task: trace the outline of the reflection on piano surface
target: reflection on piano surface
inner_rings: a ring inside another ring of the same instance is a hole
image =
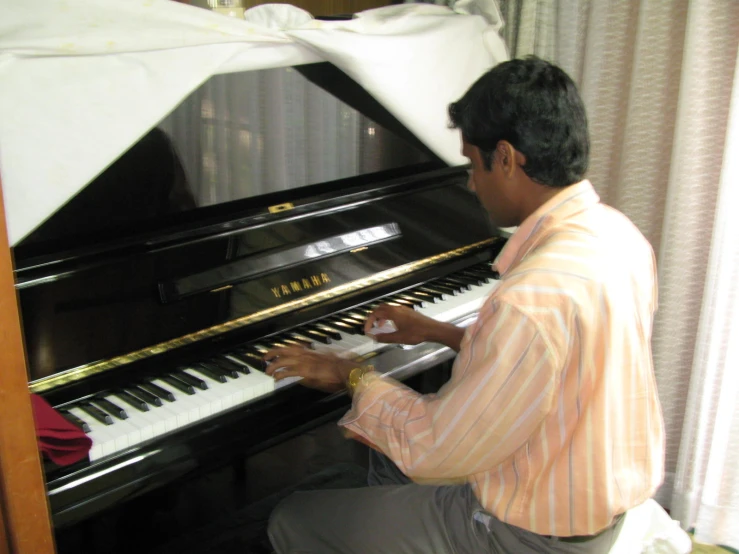
[[[327,395],[265,376],[262,355],[273,346],[299,345],[371,362],[379,370],[403,379],[453,357],[451,350],[427,343],[410,348],[375,343],[361,332],[364,318],[381,301],[407,305],[444,321],[468,324],[497,280],[488,263],[503,245],[474,196],[465,189],[466,170],[447,167],[353,82],[327,63],[212,78],[15,249],[17,286],[21,303],[32,391],[40,394],[94,440],[89,461],[66,468],[47,467],[47,484],[55,524],[62,528],[153,489],[253,452],[302,430],[348,406],[344,395]]]

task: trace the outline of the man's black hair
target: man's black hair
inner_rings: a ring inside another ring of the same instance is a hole
[[[449,105],[448,111],[452,127],[460,130],[465,141],[480,148],[486,169],[491,170],[494,150],[500,140],[506,140],[527,158],[523,171],[535,182],[552,187],[564,187],[582,180],[587,169],[589,158],[589,139],[585,108],[575,85],[571,78],[559,67],[535,57],[516,59],[497,65],[477,80],[461,99]]]

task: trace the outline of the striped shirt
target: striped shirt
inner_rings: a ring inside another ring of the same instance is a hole
[[[533,213],[514,233],[494,264],[502,279],[481,308],[477,321],[467,329],[448,383],[435,395],[422,395],[391,379],[374,379],[356,392],[352,408],[341,424],[388,455],[406,475],[419,482],[469,482],[484,508],[502,521],[544,535],[568,536],[593,534],[610,525],[614,517],[650,498],[663,479],[664,430],[653,370],[650,340],[657,299],[656,266],[651,246],[624,215],[602,204],[588,180],[564,189]]]

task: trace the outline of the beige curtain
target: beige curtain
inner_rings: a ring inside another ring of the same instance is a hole
[[[660,306],[654,330],[653,345],[656,372],[667,428],[666,481],[657,498],[686,527],[696,526],[696,538],[739,548],[739,415],[737,391],[739,360],[727,347],[739,340],[733,321],[739,319],[739,307],[735,307],[739,260],[736,255],[739,227],[727,230],[738,204],[736,194],[739,179],[731,164],[738,155],[736,138],[727,139],[739,124],[736,104],[729,119],[732,94],[739,94],[735,81],[739,35],[739,3],[735,0],[658,0],[650,1],[576,0],[498,0],[506,23],[504,34],[513,57],[535,54],[559,63],[577,81],[586,102],[592,137],[592,156],[589,176],[604,201],[626,213],[652,243],[659,262]]]

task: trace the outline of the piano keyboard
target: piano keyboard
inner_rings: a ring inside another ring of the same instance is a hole
[[[262,356],[267,350],[277,346],[299,345],[347,357],[356,357],[394,346],[377,343],[363,334],[364,318],[380,303],[392,303],[409,306],[428,316],[441,321],[453,322],[478,311],[483,301],[498,283],[488,264],[481,264],[373,302],[341,312],[254,343],[238,347],[208,359],[181,366],[174,370],[137,382],[118,390],[104,392],[58,408],[63,415],[86,432],[93,442],[89,457],[91,462],[116,454],[141,443],[173,432],[254,400],[298,379],[285,379],[278,382],[265,374]]]

